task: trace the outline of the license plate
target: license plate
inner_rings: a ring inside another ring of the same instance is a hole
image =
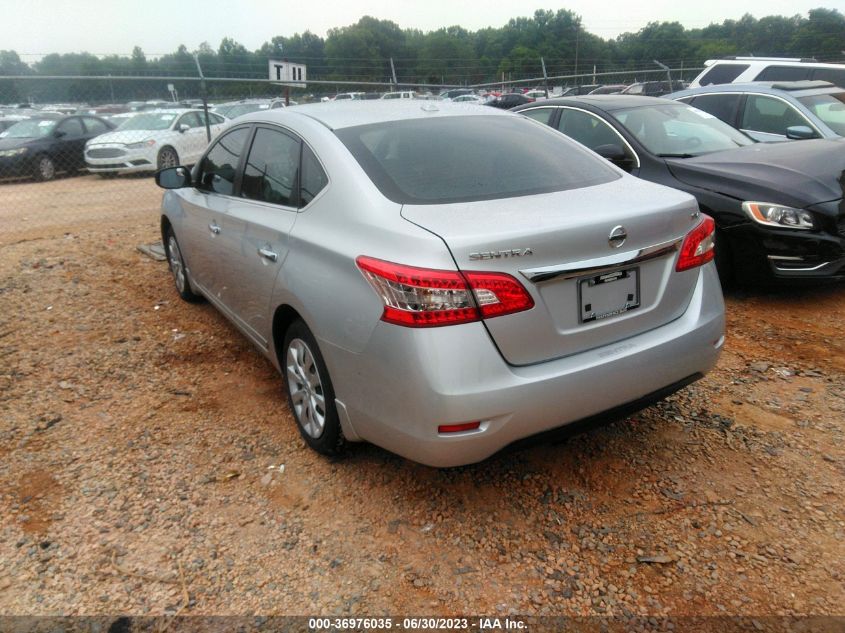
[[[639,272],[638,268],[632,268],[604,273],[579,280],[579,294],[580,322],[584,323],[601,320],[622,314],[640,306]]]

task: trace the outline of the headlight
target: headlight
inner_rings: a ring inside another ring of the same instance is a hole
[[[12,149],[8,150],[0,151],[0,157],[11,157],[21,155],[28,151],[28,147],[22,147],[20,148]]]
[[[812,214],[806,211],[772,203],[754,202],[743,202],[742,208],[750,218],[760,224],[784,228],[803,229],[813,229],[814,225]]]
[[[126,149],[141,149],[147,147],[153,147],[157,142],[153,139],[149,139],[144,141],[126,144]]]

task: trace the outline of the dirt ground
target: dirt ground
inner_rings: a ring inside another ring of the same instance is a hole
[[[845,287],[729,294],[727,343],[718,367],[706,378],[638,415],[560,442],[506,452],[475,466],[440,471],[416,465],[370,445],[354,445],[346,458],[332,462],[306,449],[287,409],[278,373],[210,306],[180,302],[165,265],[136,252],[136,245],[157,240],[159,192],[149,178],[100,179],[87,176],[42,183],[0,184],[0,614],[368,614],[742,615],[845,614],[845,336]]]

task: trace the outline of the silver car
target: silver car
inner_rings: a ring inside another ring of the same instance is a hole
[[[724,305],[713,261],[714,225],[689,195],[632,177],[553,129],[519,115],[470,105],[397,100],[318,104],[250,114],[220,135],[192,171],[180,166],[160,171],[156,181],[165,189],[160,226],[176,288],[185,301],[207,298],[268,357],[284,376],[290,406],[305,442],[321,453],[336,454],[350,441],[368,441],[418,462],[443,468],[480,461],[519,439],[580,420],[641,407],[701,377],[713,366],[723,345]]]

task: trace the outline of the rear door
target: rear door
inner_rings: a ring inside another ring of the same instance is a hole
[[[87,139],[86,133],[80,117],[70,117],[60,122],[55,131],[59,134],[54,144],[53,150],[57,165],[63,169],[76,169],[84,166],[84,146]]]
[[[179,152],[180,160],[183,164],[194,164],[200,157],[207,144],[207,134],[204,123],[197,112],[192,111],[182,115],[177,122],[175,128],[178,133],[181,125],[187,125],[188,129],[180,134],[179,141],[182,150]]]
[[[718,93],[716,94],[699,95],[691,98],[685,98],[681,100],[692,106],[712,115],[733,127],[738,127],[738,123],[737,118],[743,96],[741,93]]]
[[[279,272],[289,251],[289,234],[296,220],[299,206],[299,184],[301,140],[280,128],[262,125],[257,126],[243,166],[243,173],[238,196],[230,201],[223,223],[223,247],[226,253],[226,265],[220,269],[220,288],[227,307],[240,325],[262,346],[267,346],[272,325],[269,313],[270,298]]]

